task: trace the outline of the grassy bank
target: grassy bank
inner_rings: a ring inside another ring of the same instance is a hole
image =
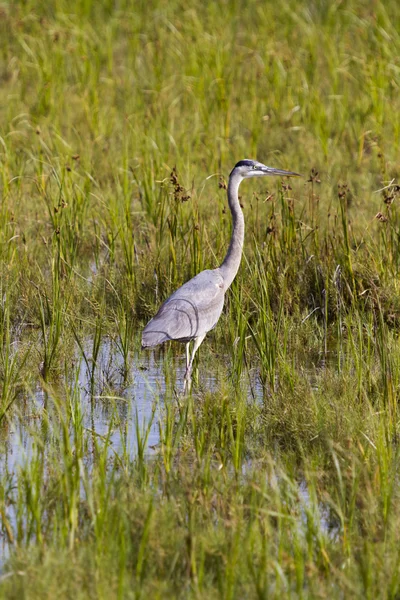
[[[0,5],[0,287],[1,444],[0,495],[2,565],[0,596],[7,598],[169,598],[397,598],[400,592],[399,571],[398,399],[400,376],[398,268],[399,264],[400,26],[396,2],[207,2],[48,2],[42,6],[28,0]],[[245,255],[219,324],[201,348],[192,398],[178,398],[181,345],[172,346],[150,358],[140,351],[140,329],[172,290],[203,268],[218,266],[226,251],[231,233],[225,186],[231,167],[245,156],[305,174],[302,181],[245,181],[241,187],[246,223]],[[139,397],[131,392],[140,371],[148,375],[148,395]],[[156,447],[148,447],[152,429],[159,431]],[[95,417],[101,409],[105,426],[98,431]],[[146,420],[137,408],[146,403]],[[158,383],[151,378],[156,363]]]

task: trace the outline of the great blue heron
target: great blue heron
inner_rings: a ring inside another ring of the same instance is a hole
[[[221,266],[212,270],[204,270],[184,284],[169,297],[162,305],[157,313],[144,328],[142,336],[142,348],[152,347],[169,340],[174,340],[186,343],[186,370],[184,380],[184,392],[190,388],[192,367],[195,354],[206,334],[216,326],[222,312],[225,294],[235,277],[239,268],[242,254],[244,238],[244,216],[239,202],[238,191],[241,181],[246,178],[261,176],[300,176],[296,173],[269,167],[257,161],[245,159],[238,162],[230,173],[227,191],[229,207],[231,212],[233,223],[233,229],[229,249]],[[191,355],[189,346],[192,339],[194,343]]]

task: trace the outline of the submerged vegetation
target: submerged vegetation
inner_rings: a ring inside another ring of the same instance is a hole
[[[0,339],[0,400],[2,456],[0,463],[1,567],[0,596],[8,598],[394,598],[400,595],[400,491],[399,487],[400,301],[399,286],[400,26],[397,0],[196,2],[57,0],[41,3],[27,0],[0,4]],[[202,345],[192,396],[179,396],[184,347],[175,344],[153,354],[140,352],[140,330],[166,296],[201,269],[219,265],[228,247],[231,226],[225,188],[230,168],[243,157],[304,173],[303,181],[251,181],[240,187],[246,220],[245,254],[218,326]]]

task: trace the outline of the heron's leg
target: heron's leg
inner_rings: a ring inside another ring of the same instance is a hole
[[[187,372],[189,367],[190,361],[190,342],[187,342],[186,345],[186,370]]]
[[[194,359],[196,352],[203,341],[205,337],[205,333],[204,335],[196,337],[194,340],[194,344],[191,356],[189,362],[187,362],[187,367],[184,380],[184,393],[186,392],[186,388],[190,393],[191,385],[191,377],[192,367]],[[187,359],[188,357],[188,350],[189,344],[187,344]]]
[[[196,338],[195,337],[192,353],[190,360],[189,367],[189,368],[191,372],[192,365],[194,360],[195,354],[204,339],[206,334],[203,335]]]
[[[191,382],[190,373],[190,342],[186,342],[186,369],[184,379],[184,383],[183,394],[185,394],[187,390],[190,392],[190,380]]]

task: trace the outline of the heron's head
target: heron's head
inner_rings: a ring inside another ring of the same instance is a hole
[[[289,176],[294,177],[301,176],[297,173],[293,172],[275,168],[269,167],[259,162],[254,160],[245,159],[238,162],[235,166],[231,173],[231,175],[238,173],[242,178],[246,178],[264,176]]]

